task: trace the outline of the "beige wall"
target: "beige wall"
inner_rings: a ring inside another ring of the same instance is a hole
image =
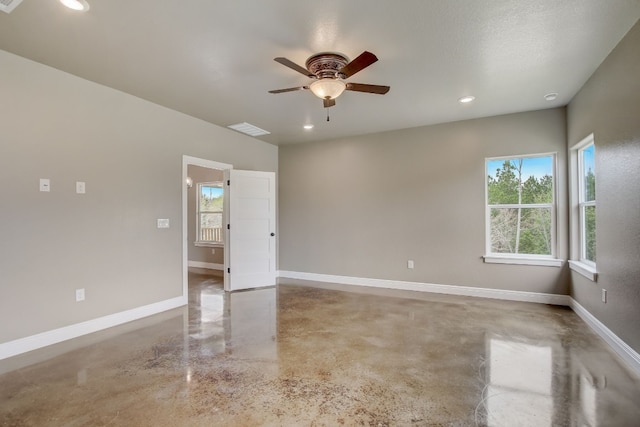
[[[0,343],[176,297],[182,295],[182,156],[187,155],[230,164],[239,169],[277,171],[277,147],[10,54],[0,50],[0,107],[0,220]],[[38,192],[39,177],[51,179],[51,193]],[[156,229],[156,218],[170,218],[171,229]],[[86,302],[75,303],[75,288],[86,288]],[[75,195],[75,181],[86,181],[86,195]]]
[[[568,144],[572,146],[588,135],[594,133],[596,150],[597,248],[597,258],[598,282],[594,283],[577,274],[572,272],[572,294],[575,299],[636,351],[640,352],[640,111],[640,23],[637,23],[602,64],[568,106]],[[601,289],[608,289],[608,300],[606,304],[601,302]]]
[[[558,156],[559,219],[558,226],[558,257],[566,260],[568,253],[568,230],[566,192],[566,109],[560,108],[424,127],[316,143],[281,146],[279,152],[280,270],[513,290],[564,294],[568,292],[568,268],[495,264],[485,264],[481,258],[485,251],[485,157],[557,152]],[[415,261],[415,270],[406,269],[409,258]]]
[[[197,227],[197,202],[198,198],[197,189],[197,184],[205,182],[222,182],[223,178],[223,170],[205,168],[194,165],[188,165],[188,176],[192,178],[193,183],[193,187],[187,190],[188,196],[188,260],[192,261],[224,265],[224,247],[201,247],[195,246]],[[213,248],[216,254],[211,253]]]

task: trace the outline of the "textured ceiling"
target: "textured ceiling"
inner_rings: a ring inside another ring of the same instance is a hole
[[[55,0],[25,0],[10,14],[0,13],[0,48],[70,73],[134,95],[222,126],[245,121],[272,132],[260,139],[276,144],[304,142],[566,105],[611,50],[640,17],[640,0],[455,0],[451,1],[417,0],[390,1],[376,0],[324,0],[320,2],[285,0],[187,0],[88,0],[92,8],[86,13],[71,12]],[[392,86],[387,96],[345,91],[337,100],[337,106],[330,108],[331,122],[327,122],[322,102],[307,91],[271,95],[266,91],[308,84],[307,78],[273,61],[273,57],[284,56],[303,66],[308,56],[321,51],[336,51],[354,58],[366,49],[376,54],[380,60],[347,81]],[[477,98],[472,104],[458,104],[457,99],[470,93]],[[560,93],[556,101],[545,101],[543,96],[551,91]],[[306,132],[302,126],[310,122],[316,127]]]

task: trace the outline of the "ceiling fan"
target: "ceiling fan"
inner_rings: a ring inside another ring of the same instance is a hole
[[[363,92],[384,95],[390,90],[389,86],[345,82],[344,80],[376,62],[378,58],[371,52],[365,51],[352,61],[342,54],[326,52],[315,54],[308,58],[304,68],[284,57],[273,58],[275,61],[304,75],[315,80],[307,86],[302,86],[268,91],[274,94],[302,90],[310,90],[318,97],[322,99],[325,109],[336,105],[335,99],[346,90],[359,92]]]

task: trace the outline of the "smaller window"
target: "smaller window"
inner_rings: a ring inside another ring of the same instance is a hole
[[[208,243],[223,244],[223,230],[222,226],[223,220],[223,205],[224,191],[221,182],[212,182],[208,183],[198,183],[197,218],[197,243]]]
[[[587,140],[585,145],[578,149],[578,193],[580,236],[580,261],[584,262],[588,264],[595,265],[596,259],[596,191],[595,184],[596,180],[595,159],[595,146],[592,137]]]

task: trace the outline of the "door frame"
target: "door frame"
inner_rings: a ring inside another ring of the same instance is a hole
[[[211,169],[226,170],[233,169],[233,165],[186,155],[182,155],[182,178],[181,182],[182,194],[182,275],[183,297],[188,299],[188,250],[189,246],[188,237],[188,191],[186,181],[188,174],[188,166],[192,165]],[[226,273],[228,266],[228,261],[227,248],[224,248],[224,272]],[[223,217],[226,217],[227,213],[226,194],[224,200]]]

